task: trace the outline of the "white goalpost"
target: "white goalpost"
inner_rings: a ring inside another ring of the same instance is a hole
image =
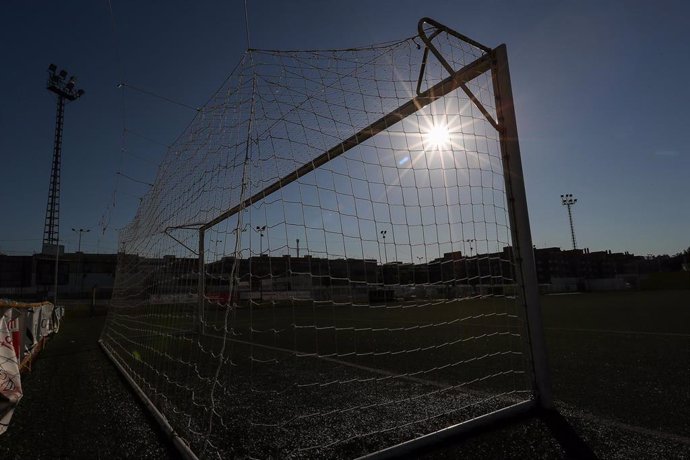
[[[188,457],[323,458],[400,456],[502,418],[552,406],[534,260],[506,48],[488,48],[428,18],[421,19],[416,37],[354,49],[290,51],[248,49],[241,63],[168,152],[133,221],[121,233],[116,287],[100,344]]]

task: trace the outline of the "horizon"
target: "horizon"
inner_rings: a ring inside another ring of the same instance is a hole
[[[625,255],[647,259],[674,257],[682,256],[690,251],[690,247],[671,254],[643,254],[626,251],[619,251],[615,252],[609,249],[592,250],[588,248],[579,247],[575,249],[556,246],[534,247],[535,251],[541,251],[555,249],[564,253],[581,253],[585,255],[594,254]],[[240,259],[245,259],[263,257],[280,258],[284,257],[301,258],[317,258],[337,260],[350,260],[379,261],[377,257],[360,259],[352,257],[328,256],[305,254],[300,257],[289,253],[272,255],[265,253],[259,255],[255,253],[248,257],[243,257],[240,251]],[[442,256],[417,264],[428,264],[441,260],[458,253],[465,258],[474,258],[499,254],[504,251],[480,253],[474,251],[473,255],[466,254],[461,251],[445,252]],[[123,251],[107,252],[69,251],[64,247],[64,252],[60,252],[60,257],[79,255],[107,256],[118,255]],[[41,251],[22,253],[3,252],[0,248],[0,256],[8,256],[25,257],[38,256],[53,257],[52,253],[42,253]],[[173,254],[165,254],[154,257],[147,257],[136,254],[128,254],[144,258],[161,259],[169,257],[181,259],[197,259],[196,257],[180,256]],[[389,260],[382,264],[404,264],[411,263],[415,265],[414,261]],[[228,254],[216,260],[233,258],[233,254]],[[503,250],[509,250],[513,246],[505,246]]]

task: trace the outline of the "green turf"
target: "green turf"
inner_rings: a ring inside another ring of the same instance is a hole
[[[349,426],[353,433],[362,432],[357,426],[381,429],[415,411],[427,412],[444,398],[456,399],[453,404],[467,403],[456,390],[444,391],[429,398],[422,395],[446,385],[475,381],[461,389],[490,393],[524,390],[525,375],[500,375],[479,381],[473,380],[505,369],[526,370],[522,339],[514,335],[523,329],[510,300],[499,298],[441,302],[421,308],[374,308],[320,304],[265,306],[236,309],[228,318],[230,329],[219,381],[220,421],[227,426],[216,433],[234,432],[232,451],[248,439],[273,439],[271,448],[292,449],[287,438],[279,448],[275,446],[276,435],[271,428],[244,430],[244,414],[249,413],[254,422],[284,422],[282,433],[319,432],[320,444],[342,438],[318,428],[327,422],[318,415],[305,420],[314,427],[291,426],[289,420],[296,415],[334,410],[328,417],[329,426]],[[628,292],[547,296],[541,298],[555,398],[596,417],[683,436],[689,435],[685,409],[690,401],[687,384],[690,380],[690,291]],[[152,384],[157,393],[153,398],[160,406],[175,405],[176,414],[197,414],[194,421],[182,417],[176,422],[202,432],[208,416],[208,387],[214,376],[220,352],[225,310],[210,306],[206,312],[207,332],[202,337],[179,332],[191,329],[193,306],[150,306],[144,315],[113,318],[113,349],[146,384]],[[473,414],[472,410],[437,418],[433,422],[456,423]],[[372,409],[361,409],[359,418],[351,421],[344,409],[372,405]],[[412,425],[413,433],[433,429],[438,423]],[[331,357],[338,361],[295,355],[293,352]],[[387,406],[389,400],[401,401],[401,409]],[[388,376],[402,374],[412,378],[392,379]],[[444,413],[440,405],[432,410]],[[379,444],[367,444],[366,451]],[[507,350],[515,353],[493,354]]]
[[[634,291],[611,293],[594,293],[565,296],[546,296],[542,298],[544,322],[555,397],[598,416],[615,419],[633,425],[690,436],[687,409],[690,405],[690,290],[678,291]]]

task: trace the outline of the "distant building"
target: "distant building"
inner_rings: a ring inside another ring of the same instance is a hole
[[[205,264],[204,290],[208,299],[225,305],[232,295],[241,301],[298,298],[318,301],[375,303],[393,298],[411,299],[421,297],[445,298],[493,293],[513,295],[516,283],[511,247],[504,247],[502,251],[468,256],[459,251],[451,252],[427,263],[393,261],[383,264],[374,259],[331,259],[306,255],[301,257],[264,255],[237,259],[229,256]],[[58,294],[63,298],[90,296],[96,288],[101,298],[109,297],[114,287],[118,259],[120,264],[117,298],[136,305],[141,302],[168,303],[193,302],[197,299],[200,281],[198,258],[182,258],[170,255],[153,259],[130,254],[87,254],[79,252],[60,254],[58,264]],[[567,250],[551,247],[534,250],[537,278],[544,291],[595,290],[635,288],[652,273],[680,270],[684,258],[666,256],[646,257],[608,251]],[[55,277],[55,256],[51,254],[37,254],[30,256],[14,256],[0,255],[0,297],[41,300],[52,297]],[[238,280],[230,294],[231,275]]]
[[[31,256],[16,256],[0,255],[0,296],[18,299],[30,299],[41,300],[50,298],[54,289],[55,277],[55,254],[35,254]],[[76,253],[62,253],[58,258],[58,292],[60,297],[86,297],[91,295],[94,289],[105,291],[111,291],[113,287],[117,263],[117,254],[88,254],[80,252]]]

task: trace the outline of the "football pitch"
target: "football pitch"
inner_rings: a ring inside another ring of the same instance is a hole
[[[368,430],[379,432],[375,440],[351,447],[337,440],[339,454],[370,450],[421,432],[458,422],[473,412],[504,407],[529,396],[522,337],[522,322],[510,298],[488,298],[426,304],[424,308],[367,308],[308,305],[235,309],[227,318],[231,333],[222,335],[226,312],[221,308],[207,308],[205,333],[201,337],[170,340],[172,336],[154,335],[138,338],[140,363],[132,363],[136,372],[155,382],[164,406],[167,399],[182,401],[190,390],[197,394],[186,412],[209,406],[203,386],[212,379],[218,360],[206,360],[191,373],[187,364],[201,357],[195,347],[214,357],[224,346],[225,370],[217,376],[219,408],[215,409],[237,442],[228,447],[236,451],[240,444],[252,451],[261,450],[252,439],[273,439],[271,449],[299,449],[288,436],[276,445],[275,429],[286,434],[300,432],[319,437],[317,444],[325,446],[341,437],[344,429],[359,437]],[[630,291],[541,296],[542,308],[556,403],[574,407],[594,420],[686,438],[690,435],[685,409],[690,401],[687,383],[690,378],[690,291]],[[138,318],[119,318],[124,323],[149,324],[140,331],[164,327],[174,330],[190,323],[190,316],[163,314],[170,306],[160,306],[160,312]],[[427,414],[395,436],[379,436],[415,413]],[[156,360],[163,363],[166,379],[146,367]],[[198,388],[190,381],[184,389],[177,382],[185,381],[185,376],[201,377]],[[246,432],[241,425],[249,419],[253,427]],[[298,414],[321,414],[304,418]],[[360,413],[354,423],[351,414]],[[204,432],[200,425],[192,431]]]
[[[687,409],[690,403],[690,290],[671,291],[634,291],[580,294],[542,297],[543,316],[555,398],[597,416],[651,429],[690,437]]]

